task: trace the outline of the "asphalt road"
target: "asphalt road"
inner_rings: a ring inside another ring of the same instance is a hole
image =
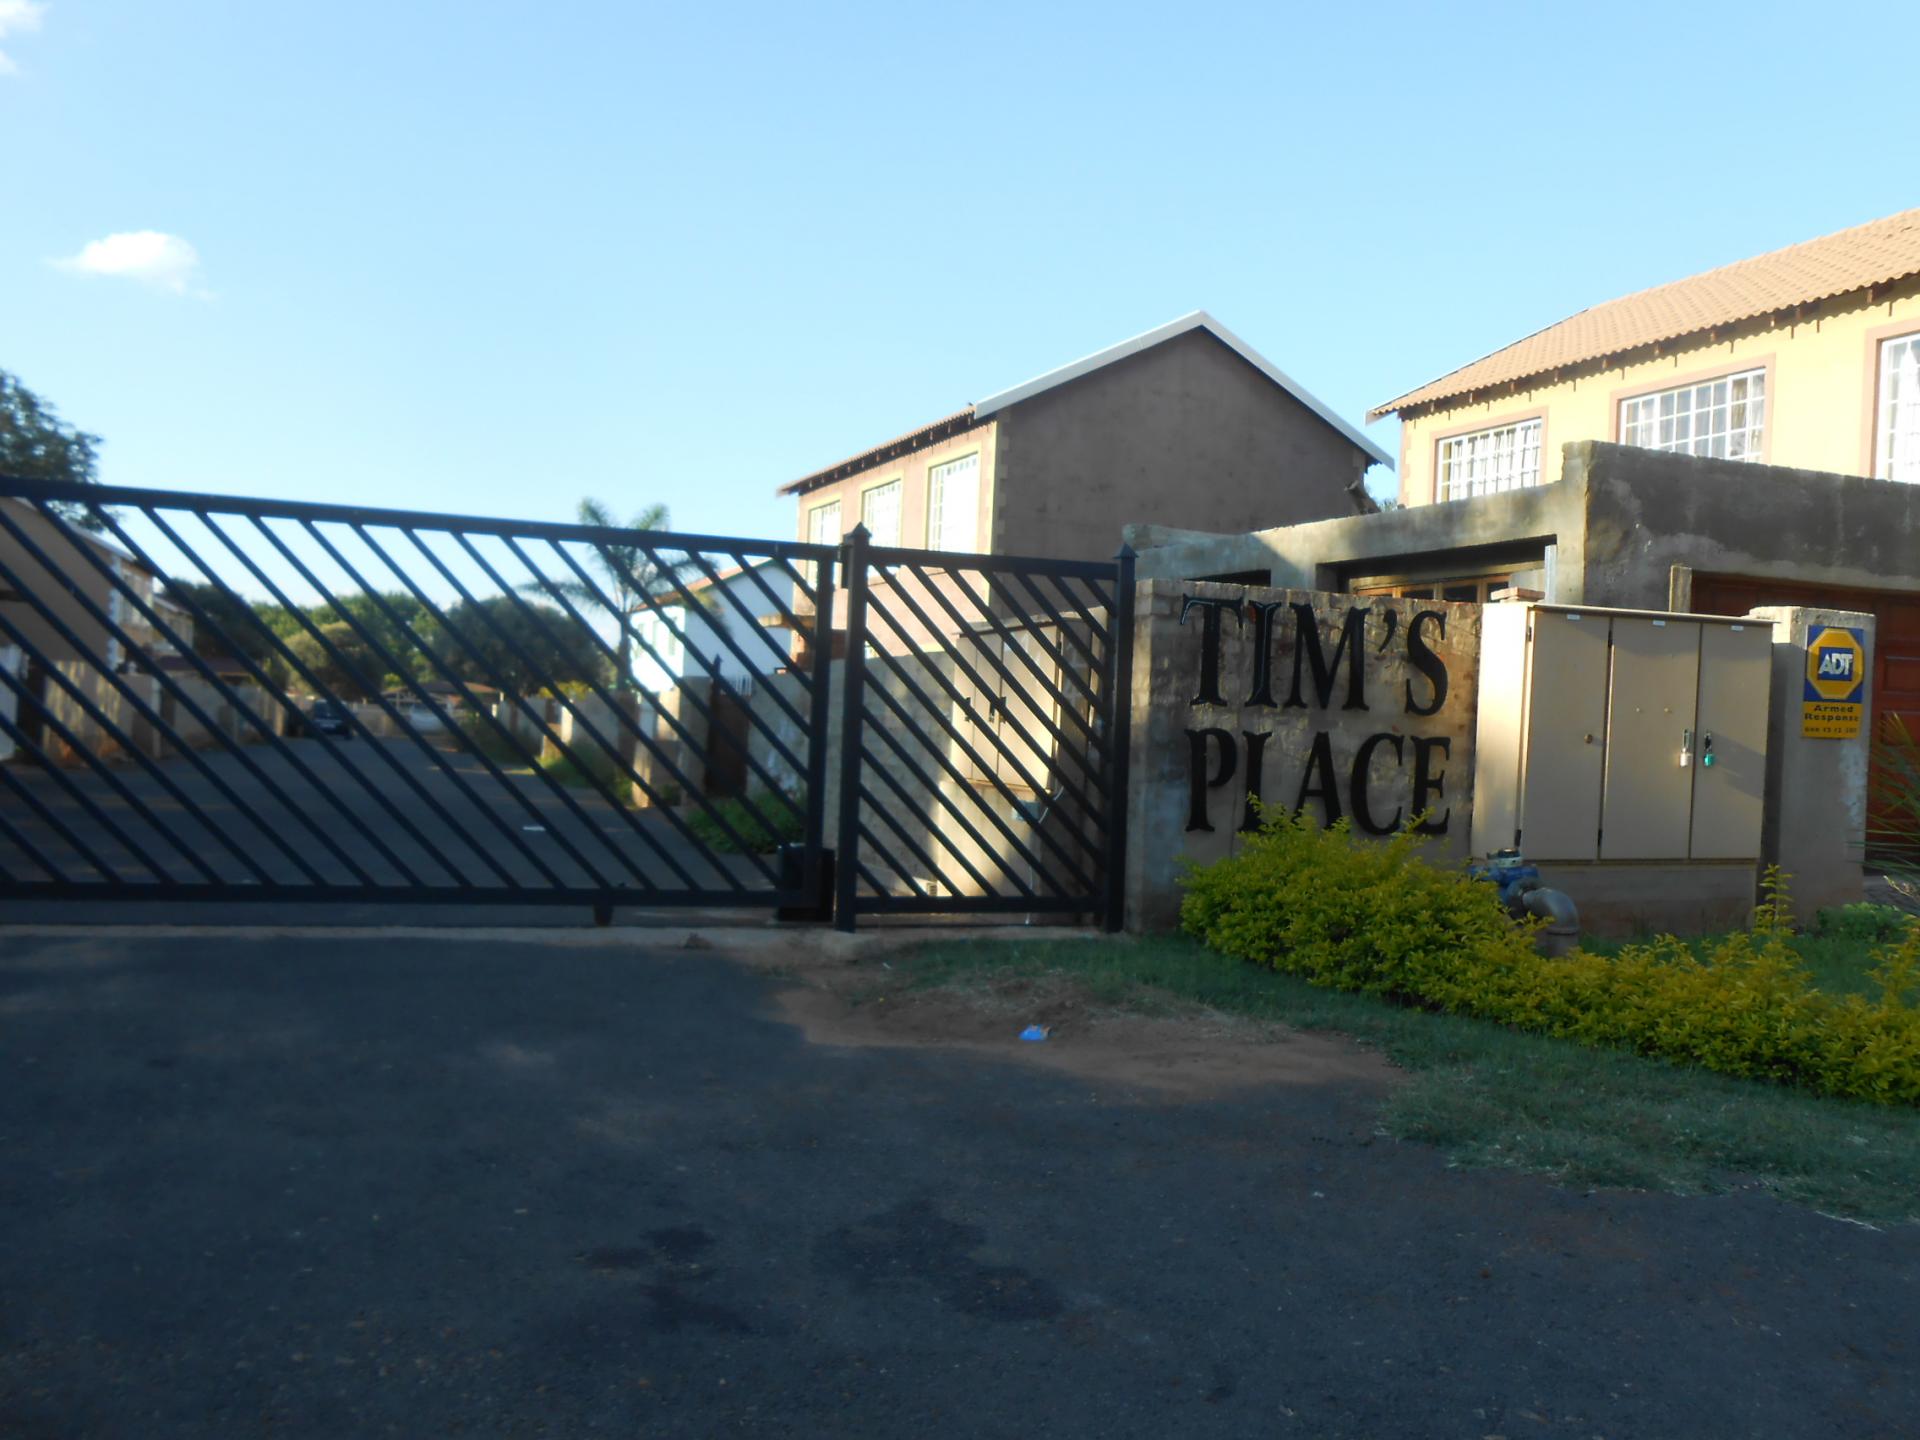
[[[1915,1325],[1920,1229],[1878,1232],[1756,1197],[1705,1200],[1560,1190],[1538,1179],[1449,1171],[1434,1152],[1375,1137],[1366,1101],[1337,1089],[1267,1089],[1197,1104],[1146,1103],[1069,1077],[952,1052],[818,1047],[770,1017],[774,981],[698,951],[462,940],[31,939],[0,936],[0,1436],[45,1437],[338,1436],[1465,1437],[1906,1437],[1920,1414]]]
[[[663,811],[618,809],[589,788],[561,786],[527,772],[493,775],[471,754],[425,750],[408,739],[329,741],[303,737],[276,747],[259,745],[114,766],[110,777],[86,768],[51,774],[35,765],[9,767],[20,788],[0,789],[0,813],[21,832],[17,838],[0,829],[0,873],[36,884],[48,877],[34,850],[64,876],[92,883],[109,877],[142,886],[160,882],[379,886],[404,897],[423,887],[445,900],[465,883],[498,891],[571,888],[722,892],[772,888],[772,860],[712,854]],[[17,919],[62,918],[50,910],[12,912]],[[277,920],[319,919],[283,910]]]

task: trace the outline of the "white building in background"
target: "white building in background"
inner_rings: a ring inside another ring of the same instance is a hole
[[[644,611],[636,618],[635,631],[647,644],[634,646],[633,670],[636,680],[649,691],[664,691],[677,686],[683,678],[701,679],[717,675],[739,690],[751,691],[753,676],[771,673],[792,663],[793,635],[782,612],[793,608],[793,581],[785,567],[770,559],[719,574],[716,581],[703,576],[686,582],[686,588],[700,603],[692,608],[683,603],[662,604],[659,612]]]

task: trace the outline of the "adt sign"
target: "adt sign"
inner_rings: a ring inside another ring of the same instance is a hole
[[[1864,630],[1849,627],[1826,626],[1809,637],[1803,699],[1802,735],[1807,737],[1846,739],[1858,736],[1864,715],[1865,661]]]

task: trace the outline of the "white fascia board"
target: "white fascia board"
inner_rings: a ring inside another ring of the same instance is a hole
[[[983,419],[1002,409],[1194,330],[1205,330],[1347,438],[1377,463],[1394,469],[1394,460],[1379,446],[1202,309],[974,403],[975,418]]]

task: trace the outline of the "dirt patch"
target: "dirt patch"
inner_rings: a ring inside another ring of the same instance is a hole
[[[1083,987],[1063,977],[1006,977],[969,985],[926,990],[875,983],[870,971],[854,977],[816,974],[807,983],[783,992],[778,1001],[780,1018],[802,1029],[812,1043],[843,1046],[919,1047],[966,1051],[1067,1073],[1100,1084],[1114,1099],[1193,1100],[1252,1086],[1342,1086],[1384,1089],[1400,1075],[1385,1059],[1346,1040],[1233,1017],[1196,1007],[1170,1005],[1164,1014],[1143,1014],[1099,1004]],[[1032,1024],[1047,1028],[1046,1040],[1022,1041],[1021,1032]]]

